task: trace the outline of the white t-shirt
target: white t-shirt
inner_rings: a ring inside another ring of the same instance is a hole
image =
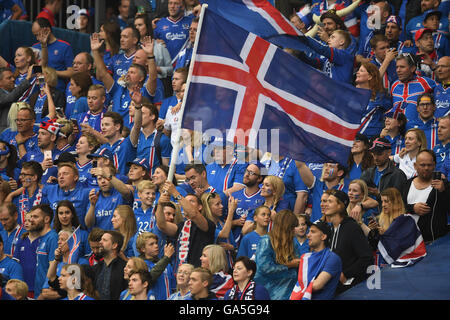
[[[410,154],[405,154],[401,159],[399,155],[400,154],[395,154],[393,159],[395,163],[399,164],[399,169],[400,169],[404,172],[408,179],[412,178],[412,177],[416,176],[416,171],[414,167],[414,163],[416,162],[416,158],[415,156],[412,160],[409,155]]]
[[[172,114],[172,110],[174,106],[170,106],[167,112],[165,120],[164,127],[167,130],[171,131],[171,140],[172,148],[175,144],[175,139],[177,134],[177,130],[180,128],[181,124],[181,116],[180,118],[181,111],[181,107],[179,111],[174,114]]]
[[[431,185],[424,189],[419,190],[415,187],[414,182],[412,182],[408,193],[407,200],[407,204],[413,204],[421,202],[422,203],[426,203],[427,200],[431,191],[432,191],[432,187]]]

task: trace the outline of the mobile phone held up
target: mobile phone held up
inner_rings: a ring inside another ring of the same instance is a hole
[[[42,67],[38,65],[34,65],[32,69],[32,73],[35,74],[42,73]]]
[[[442,179],[441,174],[441,172],[439,171],[433,171],[432,178],[432,180],[440,180]]]

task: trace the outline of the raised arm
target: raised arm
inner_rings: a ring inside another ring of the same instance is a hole
[[[109,73],[104,62],[103,58],[100,53],[99,50],[105,40],[100,40],[98,33],[93,33],[90,39],[90,43],[91,47],[92,55],[94,59],[94,63],[96,67],[96,74],[97,78],[104,83],[105,88],[109,91],[114,84],[114,79]]]
[[[155,41],[150,36],[146,36],[143,40],[141,46],[147,55],[147,69],[149,76],[147,81],[145,85],[148,92],[151,96],[154,96],[156,92],[157,80],[157,72],[155,59],[154,52],[154,45]]]
[[[296,161],[296,165],[300,175],[303,181],[308,188],[311,188],[314,184],[315,180],[315,176],[305,163],[300,161]]]
[[[160,197],[158,203],[156,211],[156,219],[157,227],[163,232],[167,235],[172,237],[176,235],[178,229],[177,225],[171,222],[167,222],[165,219],[165,216],[163,212],[163,208],[161,204],[166,202],[170,202],[170,194],[166,194],[162,193]]]
[[[224,226],[218,235],[218,238],[226,239],[229,237],[232,226],[233,219],[234,213],[237,207],[237,199],[236,199],[231,196],[230,196],[228,200],[228,214]]]

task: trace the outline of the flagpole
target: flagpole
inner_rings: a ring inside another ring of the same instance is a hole
[[[175,132],[176,136],[174,141],[177,141],[173,147],[169,169],[167,181],[172,181],[175,172],[175,168],[180,148],[180,141],[182,128],[181,126],[183,118],[186,100],[188,94],[193,71],[199,39],[202,28],[203,19],[205,10],[209,6],[206,4],[201,5],[201,11],[199,17],[198,29],[197,31],[193,49],[187,80],[182,102],[182,105],[180,109],[180,116],[179,118],[181,122],[180,124],[180,128]]]

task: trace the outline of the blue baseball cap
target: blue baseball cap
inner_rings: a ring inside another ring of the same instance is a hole
[[[134,164],[143,167],[147,172],[149,169],[148,160],[144,158],[136,158],[132,161],[130,162],[127,162],[127,166],[131,166],[131,164]]]
[[[105,158],[111,160],[109,161],[114,161],[114,157],[112,152],[109,149],[105,148],[101,148],[97,150],[97,152],[88,155],[87,157],[91,159],[94,158]]]

